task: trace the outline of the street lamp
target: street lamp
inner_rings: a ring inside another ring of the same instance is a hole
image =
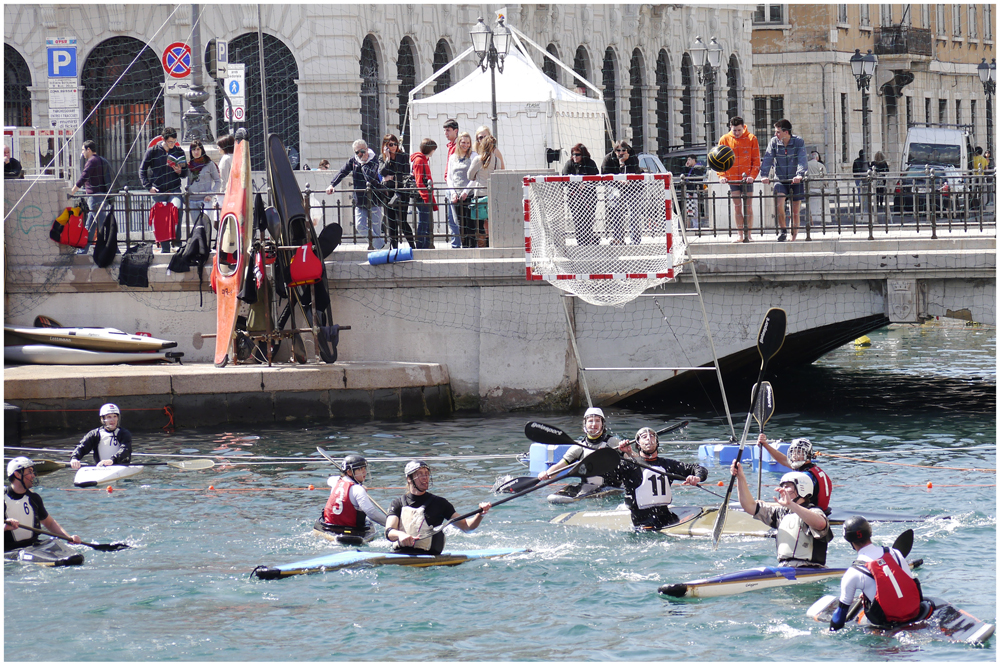
[[[495,76],[498,69],[502,75],[504,66],[504,60],[509,51],[511,36],[510,30],[504,25],[504,19],[501,15],[497,20],[495,30],[491,30],[484,22],[480,16],[476,25],[470,32],[474,50],[479,60],[479,65],[484,73],[489,68],[491,75],[492,125],[493,135],[497,138],[497,118]]]
[[[716,79],[716,74],[721,64],[722,54],[722,48],[715,37],[711,38],[710,43],[706,46],[699,35],[689,50],[697,73],[699,83],[704,83],[706,87],[705,135],[707,144],[714,140],[711,129],[715,114],[714,86]],[[708,71],[705,67],[707,61]]]
[[[869,96],[868,91],[870,82],[877,68],[878,60],[870,48],[866,55],[862,56],[857,48],[854,55],[850,59],[851,68],[858,85],[858,90],[862,91],[863,137],[864,150],[866,157],[870,157],[870,122],[868,117],[871,112],[869,108]]]
[[[982,82],[987,100],[987,140],[988,148],[992,157],[993,147],[993,118],[992,99],[995,93],[996,63],[994,58],[988,66],[984,57],[981,63],[977,68],[978,74],[981,82]]]
[[[202,140],[205,144],[214,142],[210,126],[211,116],[204,105],[210,95],[203,88],[202,69],[202,57],[200,31],[200,8],[198,4],[192,4],[192,16],[193,26],[191,35],[192,43],[191,61],[192,79],[192,84],[188,92],[182,96],[192,105],[185,113],[183,118],[184,122],[183,140],[188,143],[195,139]]]

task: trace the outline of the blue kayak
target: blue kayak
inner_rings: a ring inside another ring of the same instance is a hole
[[[341,569],[394,565],[419,567],[440,566],[452,566],[474,560],[495,558],[522,552],[529,552],[529,549],[509,549],[505,548],[446,552],[437,555],[427,554],[414,554],[355,551],[342,551],[288,564],[271,567],[259,566],[250,573],[261,579],[267,580],[287,577],[300,574],[316,573]]]

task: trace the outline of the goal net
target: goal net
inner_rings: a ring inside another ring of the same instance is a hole
[[[623,174],[596,176],[528,176],[524,178],[524,201],[526,273],[528,280],[546,280],[594,305],[620,305],[632,300],[648,289],[674,278],[679,272],[684,251],[682,236],[672,213],[673,192],[670,174]]]

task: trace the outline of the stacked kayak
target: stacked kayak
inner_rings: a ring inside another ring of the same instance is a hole
[[[4,361],[12,363],[58,365],[89,365],[145,362],[167,360],[179,360],[184,353],[164,351],[178,346],[176,342],[138,335],[131,335],[117,329],[109,328],[34,328],[4,327]]]
[[[143,471],[144,466],[140,465],[113,465],[109,466],[85,466],[80,468],[77,472],[74,478],[74,484],[78,487],[90,487],[137,475]]]
[[[74,566],[83,564],[84,556],[58,539],[53,538],[35,545],[9,551],[4,553],[4,560],[9,561],[17,561],[51,567]]]
[[[338,552],[288,564],[272,567],[258,566],[250,574],[264,580],[278,579],[300,574],[316,573],[348,568],[359,568],[389,565],[396,565],[416,567],[445,566],[452,566],[475,560],[496,558],[529,551],[525,549],[485,549],[481,550],[454,551],[434,555],[354,551]]]

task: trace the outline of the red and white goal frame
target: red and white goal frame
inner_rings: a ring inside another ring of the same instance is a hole
[[[526,272],[527,280],[544,280],[591,303],[599,305],[620,305],[633,299],[647,289],[675,278],[680,271],[685,251],[679,216],[673,216],[674,193],[671,174],[644,174],[529,176],[523,177]]]

